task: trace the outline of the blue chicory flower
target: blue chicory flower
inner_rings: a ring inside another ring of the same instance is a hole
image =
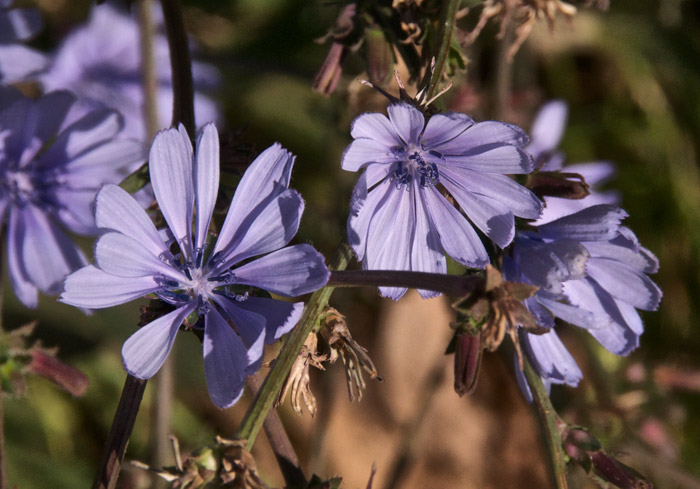
[[[472,223],[501,248],[506,247],[514,237],[514,216],[532,219],[539,217],[543,205],[535,195],[506,175],[529,173],[532,169],[532,160],[522,149],[528,138],[519,127],[495,121],[477,123],[464,114],[450,113],[433,115],[426,124],[422,112],[403,102],[388,107],[389,117],[376,113],[362,114],[354,120],[351,133],[354,139],[343,155],[342,168],[349,171],[365,169],[354,189],[348,226],[349,241],[365,269],[411,270],[446,274],[445,252],[464,266],[482,268],[489,264],[489,256]],[[380,287],[381,294],[397,300],[407,289]],[[463,213],[441,193],[444,188],[464,212]],[[436,294],[429,291],[420,291],[425,298]]]
[[[94,6],[87,23],[71,32],[63,41],[57,50],[47,71],[41,75],[40,80],[46,90],[61,89],[72,90],[81,97],[81,101],[86,110],[105,105],[119,110],[124,116],[126,124],[126,133],[135,138],[144,139],[146,135],[144,120],[144,100],[139,26],[134,18],[109,5]],[[170,127],[173,107],[172,80],[168,44],[165,35],[158,31],[153,42],[154,58],[157,83],[156,104],[159,128]],[[219,78],[218,70],[209,65],[194,61],[193,66],[193,77],[196,88],[205,89],[215,87]],[[206,121],[219,119],[218,109],[211,99],[197,90],[195,94],[195,114],[197,119]]]
[[[534,231],[521,231],[517,233],[510,254],[504,258],[503,272],[507,280],[518,281],[538,286],[541,290],[524,302],[540,326],[553,329],[542,336],[522,332],[521,337],[525,350],[548,387],[552,383],[564,383],[575,387],[582,377],[581,371],[554,331],[554,317],[586,329],[605,348],[618,355],[627,355],[637,346],[644,327],[637,310],[656,310],[661,297],[661,291],[646,274],[657,272],[659,262],[652,253],[641,246],[632,232],[620,224],[627,214],[616,206],[601,203],[546,223],[535,222]]]
[[[37,307],[39,291],[49,294],[59,294],[65,275],[87,263],[83,254],[64,231],[87,236],[96,234],[94,215],[94,198],[103,184],[119,182],[145,160],[145,152],[141,142],[118,137],[123,126],[122,117],[113,110],[101,109],[78,117],[74,111],[76,100],[72,94],[60,91],[47,94],[37,100],[27,99],[16,90],[5,88],[0,91],[0,222],[6,223],[9,274],[14,292],[26,307]]]
[[[308,244],[285,247],[296,233],[304,205],[300,195],[288,188],[294,157],[277,144],[264,151],[246,171],[235,193],[226,217],[214,243],[207,238],[219,186],[219,147],[217,129],[210,122],[199,133],[195,155],[185,128],[165,130],[156,136],[150,151],[149,166],[153,191],[169,229],[159,232],[146,213],[128,193],[113,185],[104,186],[96,199],[96,224],[106,233],[95,243],[96,266],[87,266],[67,277],[61,301],[83,308],[104,308],[127,302],[151,293],[173,306],[174,310],[142,327],[127,340],[122,349],[122,361],[128,373],[145,380],[157,372],[165,360],[183,321],[194,312],[203,320],[203,346],[206,380],[212,401],[221,408],[231,406],[241,395],[245,378],[260,368],[264,342],[272,343],[290,330],[299,319],[303,304],[249,295],[248,288],[256,287],[283,296],[293,297],[316,290],[325,284],[329,275],[322,256]],[[252,256],[267,254],[251,261]],[[172,252],[175,243],[179,251]]]
[[[47,63],[46,57],[35,50],[23,45],[21,41],[29,40],[37,34],[41,27],[41,20],[39,14],[35,9],[17,8],[12,8],[13,0],[0,0],[0,83],[13,83],[21,80],[44,69]]]

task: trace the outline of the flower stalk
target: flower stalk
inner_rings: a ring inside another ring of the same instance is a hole
[[[480,275],[467,275],[459,276],[422,272],[383,270],[354,270],[350,271],[336,270],[332,272],[327,286],[340,287],[371,286],[404,287],[428,290],[444,293],[451,296],[462,297],[476,290],[484,285],[484,278]]]
[[[562,441],[559,426],[563,423],[560,419],[553,406],[541,378],[535,371],[527,357],[523,355],[524,371],[532,396],[535,405],[542,430],[544,435],[548,453],[552,467],[552,472],[553,486],[557,489],[568,489],[568,484],[566,474],[566,457],[562,445]]]
[[[297,325],[290,334],[256,396],[247,411],[235,435],[235,439],[247,440],[247,450],[251,449],[268,413],[273,406],[282,387],[307,337],[319,324],[319,320],[322,315],[335,288],[334,286],[327,286],[312,294]],[[343,243],[339,247],[331,261],[329,269],[334,270],[345,270],[352,256],[352,252],[347,244]]]

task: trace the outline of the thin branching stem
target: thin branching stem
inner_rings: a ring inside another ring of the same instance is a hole
[[[147,381],[127,375],[120,399],[103,453],[102,460],[93,484],[92,489],[113,489],[116,485],[126,449],[139,409]]]
[[[327,286],[315,292],[311,297],[296,327],[292,330],[267,376],[245,415],[235,435],[236,439],[247,440],[247,449],[251,449],[267,415],[272,407],[295,360],[308,335],[315,329],[334,290],[334,286]],[[336,270],[344,270],[351,259],[352,253],[348,245],[344,243],[338,249],[331,262],[330,268]]]
[[[435,55],[435,66],[429,82],[426,100],[430,100],[437,94],[450,51],[452,42],[455,19],[461,0],[443,0],[441,8],[440,19],[439,41]]]
[[[484,282],[483,276],[477,275],[461,276],[408,271],[374,270],[355,270],[351,271],[333,271],[327,285],[335,287],[377,286],[414,288],[441,292],[454,297],[462,297],[482,286]]]
[[[280,418],[275,410],[270,410],[264,422],[263,427],[271,447],[274,453],[287,487],[306,487],[308,482],[300,466],[297,455]],[[257,373],[248,377],[246,381],[246,385],[252,392],[257,393],[260,389],[262,385],[262,379],[261,374]]]
[[[553,486],[557,489],[568,489],[568,484],[566,474],[566,458],[563,450],[561,437],[559,427],[562,423],[552,404],[546,389],[541,379],[532,366],[527,358],[524,355],[523,360],[526,378],[530,389],[544,436],[545,442],[552,467],[552,472]]]

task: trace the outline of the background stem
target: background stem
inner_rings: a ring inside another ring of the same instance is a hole
[[[437,93],[451,46],[452,41],[455,18],[461,0],[443,0],[440,15],[440,27],[439,42],[435,56],[435,65],[429,82],[426,100],[432,99]]]
[[[116,485],[126,449],[146,386],[147,381],[127,375],[125,383],[105,447],[101,463],[92,487],[94,489],[113,489]]]
[[[334,286],[327,286],[315,292],[311,297],[297,325],[289,335],[270,371],[246,413],[235,435],[236,439],[247,440],[247,449],[251,450],[257,435],[281,388],[297,356],[307,337],[315,328],[334,290]],[[352,252],[347,244],[342,243],[331,261],[330,269],[341,270],[345,269],[352,256]]]

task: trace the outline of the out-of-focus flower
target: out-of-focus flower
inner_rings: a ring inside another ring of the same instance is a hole
[[[142,139],[146,136],[144,121],[144,97],[142,85],[142,68],[139,27],[137,21],[113,7],[107,4],[94,7],[87,24],[76,29],[66,37],[56,52],[49,68],[40,78],[46,90],[68,89],[78,94],[85,110],[103,105],[117,109],[124,115],[126,125],[125,130],[130,136]],[[153,45],[157,83],[156,102],[159,127],[170,127],[173,103],[171,71],[167,38],[161,33],[156,33]],[[193,77],[196,88],[204,89],[213,87],[218,82],[218,72],[212,66],[195,62],[193,66]],[[218,120],[218,112],[214,102],[200,92],[195,92],[195,115],[198,120]]]
[[[316,290],[326,283],[329,273],[320,254],[307,244],[285,247],[297,231],[303,208],[302,196],[288,188],[294,157],[277,144],[267,149],[252,163],[241,180],[215,243],[208,243],[207,235],[219,187],[219,143],[217,129],[210,122],[199,133],[195,155],[184,127],[159,132],[153,143],[149,158],[150,176],[157,201],[169,228],[159,232],[146,213],[128,193],[113,185],[104,186],[96,199],[96,223],[104,232],[94,248],[97,266],[87,266],[67,277],[61,300],[78,307],[103,308],[124,303],[151,293],[175,307],[172,311],[142,327],[124,343],[122,357],[126,371],[137,378],[148,379],[157,372],[168,355],[180,326],[191,314],[196,317],[187,323],[197,326],[197,316],[203,320],[203,345],[206,380],[212,401],[221,408],[231,406],[241,396],[245,378],[258,370],[262,362],[264,342],[272,343],[290,330],[298,321],[303,304],[251,296],[253,286],[282,296],[296,296]],[[251,261],[252,256],[267,255]]]
[[[41,27],[41,20],[38,12],[34,9],[12,8],[13,0],[0,0],[0,83],[13,83],[21,80],[44,69],[47,63],[46,57],[40,53],[22,44],[21,41],[29,40],[37,34]]]
[[[9,105],[0,108],[0,221],[6,223],[9,274],[14,291],[21,302],[28,307],[37,307],[39,291],[50,295],[60,292],[64,276],[87,263],[83,253],[69,238],[65,230],[81,235],[93,235],[97,232],[94,216],[94,198],[103,184],[119,182],[145,160],[145,151],[140,141],[118,138],[123,127],[122,117],[111,109],[99,109],[77,117],[75,111],[76,99],[71,93],[61,91],[50,93],[37,100],[25,98],[15,91],[5,89],[0,97]]]
[[[514,216],[533,219],[540,216],[542,204],[537,197],[505,174],[522,174],[532,171],[532,159],[520,148],[528,141],[526,136],[517,126],[495,121],[476,123],[465,114],[451,113],[433,115],[425,125],[423,113],[407,103],[397,103],[388,108],[389,117],[375,113],[364,114],[355,119],[351,132],[354,139],[343,155],[342,167],[350,172],[365,169],[354,189],[348,226],[349,242],[366,269],[407,270],[446,273],[445,252],[464,266],[482,268],[489,264],[489,256],[472,223],[501,248],[508,246],[514,235]],[[381,294],[397,300],[407,289],[380,287]],[[424,297],[435,296],[434,292],[420,291]],[[457,203],[464,213],[460,212],[452,202]]]
[[[526,304],[541,326],[553,329],[555,317],[587,330],[608,350],[619,355],[626,355],[636,348],[643,330],[642,322],[636,309],[656,310],[661,297],[661,291],[647,275],[658,270],[658,262],[651,252],[640,246],[634,234],[619,223],[627,214],[617,207],[603,204],[590,207],[573,214],[534,227],[534,231],[518,232],[511,253],[504,260],[504,274],[509,278],[541,287],[534,297],[526,300]],[[583,374],[553,330],[544,335],[521,334],[521,339],[537,370],[547,385],[551,383],[577,384]]]
[[[616,171],[615,165],[608,161],[597,161],[564,166],[565,156],[558,148],[566,126],[568,111],[568,105],[563,100],[553,100],[543,105],[534,120],[530,133],[530,142],[524,149],[532,155],[536,168],[543,172],[560,172],[563,177],[571,180],[570,176],[577,175],[582,176],[587,186],[588,195],[581,195],[582,198],[561,198],[557,196],[545,196],[545,207],[539,222],[544,223],[576,212],[587,207],[600,204],[618,204],[620,200],[619,194],[614,191],[599,192],[595,187],[604,183],[612,177]]]

